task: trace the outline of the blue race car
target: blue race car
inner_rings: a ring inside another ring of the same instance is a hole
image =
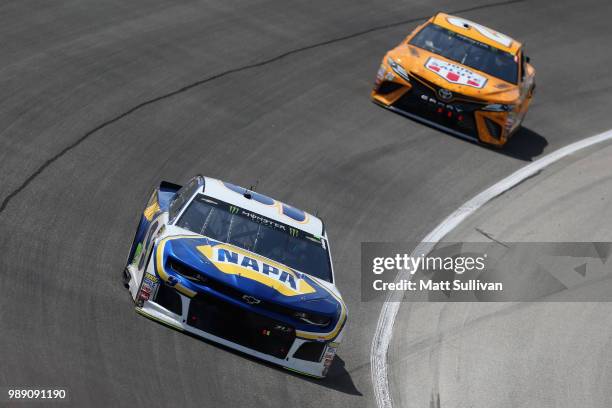
[[[321,220],[310,214],[261,194],[220,180],[196,176],[184,187],[164,181],[154,190],[141,217],[124,272],[124,283],[135,302],[137,312],[164,324],[301,373],[321,378],[326,376],[343,335],[347,318],[347,309],[336,287],[327,235]]]

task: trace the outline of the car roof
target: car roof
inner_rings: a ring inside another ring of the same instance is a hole
[[[244,188],[231,183],[208,177],[204,177],[205,181],[202,192],[206,195],[236,206],[279,222],[316,236],[326,236],[322,222],[318,217],[257,192],[252,192]],[[250,193],[251,198],[245,197],[245,192]]]
[[[510,37],[497,31],[461,17],[451,15],[444,13],[437,13],[430,21],[449,30],[453,31],[472,39],[486,44],[490,46],[512,54],[516,55],[520,49],[522,44]]]

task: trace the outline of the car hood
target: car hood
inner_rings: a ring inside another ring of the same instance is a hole
[[[197,293],[204,293],[210,288],[205,284],[195,283],[174,271],[170,264],[177,261],[214,282],[210,287],[220,288],[256,298],[261,301],[270,302],[297,310],[320,313],[328,315],[335,315],[340,307],[339,301],[324,284],[305,274],[295,271],[287,266],[238,247],[200,236],[169,236],[159,241],[156,253],[156,267],[160,276],[167,282],[164,276],[175,276],[171,280]],[[163,269],[161,274],[158,269]]]
[[[466,66],[425,50],[404,43],[391,51],[387,54],[412,74],[438,87],[444,88],[458,94],[492,103],[498,103],[513,104],[519,97],[519,91],[518,86],[507,82],[470,67]]]

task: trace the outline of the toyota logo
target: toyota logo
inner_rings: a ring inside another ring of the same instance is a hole
[[[446,89],[442,88],[440,88],[437,92],[437,93],[440,98],[441,99],[446,101],[450,100],[453,96],[452,92]]]
[[[262,301],[261,300],[249,295],[243,295],[242,298],[245,302],[251,305],[258,304]]]

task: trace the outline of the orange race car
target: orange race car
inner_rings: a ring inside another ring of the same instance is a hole
[[[387,52],[378,71],[372,96],[373,101],[391,110],[457,136],[502,147],[519,127],[527,111],[533,96],[535,85],[535,70],[529,63],[529,57],[525,56],[521,43],[505,35],[463,18],[442,13],[438,13],[416,29],[395,48]]]

